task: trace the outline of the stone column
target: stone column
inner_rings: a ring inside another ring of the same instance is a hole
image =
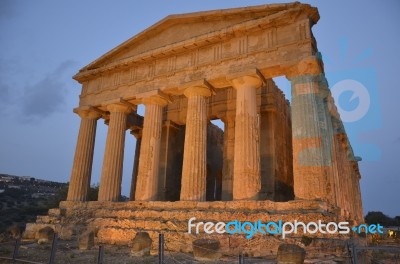
[[[342,168],[341,180],[344,203],[345,214],[347,218],[348,218],[352,210],[351,207],[352,195],[351,197],[350,188],[351,184],[350,179],[351,179],[349,175],[350,175],[348,155],[348,143],[346,134],[344,132],[338,135],[340,135],[340,153]]]
[[[186,121],[186,129],[182,175],[180,200],[205,201],[206,199],[206,156],[207,134],[207,104],[206,97],[211,95],[210,90],[202,86],[187,88],[184,93],[187,98],[188,96],[188,107]]]
[[[74,159],[68,192],[67,201],[86,201],[90,184],[94,148],[96,131],[97,121],[101,116],[99,113],[89,110],[82,110],[78,109],[74,110],[81,118],[81,122],[79,132]]]
[[[184,134],[178,134],[180,130],[179,126],[170,120],[166,120],[163,124],[161,139],[159,166],[159,180],[158,197],[160,201],[173,201],[179,200],[179,194],[182,171],[183,148],[184,142]]]
[[[135,196],[135,200],[140,201],[153,201],[158,199],[158,177],[159,165],[160,149],[162,126],[163,108],[168,102],[164,99],[158,96],[153,96],[142,101],[145,105],[145,112],[143,128],[143,133],[140,154],[138,175]]]
[[[338,184],[338,174],[335,157],[337,149],[335,148],[334,127],[332,114],[330,108],[333,108],[333,98],[326,79],[324,76],[321,79],[321,98],[323,103],[320,106],[325,113],[325,117],[322,122],[325,122],[326,126],[321,128],[323,136],[324,135],[326,136],[321,139],[324,145],[325,152],[324,158],[326,161],[328,175],[327,180],[327,198],[330,203],[335,206],[338,206],[338,195],[336,187]]]
[[[356,192],[357,210],[357,221],[358,219],[359,223],[363,223],[364,222],[363,211],[362,199],[361,195],[360,184],[360,179],[361,177],[359,171],[357,172],[356,187]],[[358,167],[358,164],[357,165]]]
[[[343,177],[342,166],[345,165],[341,162],[341,158],[342,152],[341,154],[340,139],[340,134],[345,133],[343,126],[332,96],[330,94],[327,99],[328,99],[328,106],[332,128],[333,133],[332,136],[332,156],[333,168],[334,178],[333,176],[334,184],[334,189],[336,200],[336,205],[344,210],[344,205],[343,192],[344,188],[340,185],[343,185],[343,180],[340,179]]]
[[[101,177],[98,200],[101,201],[118,201],[121,193],[121,186],[123,167],[123,162],[125,138],[125,132],[127,128],[127,115],[132,111],[130,107],[119,104],[112,104],[107,106],[107,110],[110,112],[110,118],[108,130]]]
[[[278,176],[276,170],[276,164],[279,158],[282,160],[286,155],[276,156],[275,145],[281,143],[278,148],[282,148],[282,155],[284,147],[280,141],[278,136],[283,136],[282,130],[280,135],[278,130],[280,127],[276,125],[277,115],[276,111],[265,110],[260,113],[260,157],[261,163],[260,167],[261,175],[261,185],[260,200],[279,200],[279,197],[284,195],[284,193],[277,193],[275,196],[275,189],[279,187],[281,191],[285,190],[283,185],[285,177],[282,169]],[[279,122],[281,123],[283,128],[283,122]]]
[[[259,137],[260,128],[259,119],[257,112],[257,100],[256,90],[260,87],[262,83],[257,77],[248,76],[244,76],[232,80],[232,86],[237,90],[236,99],[235,137],[233,188],[233,200],[258,200],[261,187],[260,160]]]
[[[135,136],[136,140],[135,152],[133,168],[132,175],[130,193],[130,201],[136,200],[135,199],[135,195],[137,182],[138,170],[140,154],[141,139],[142,135],[142,131],[140,129],[140,132],[133,132],[132,130],[131,134],[133,134]]]
[[[224,125],[224,144],[223,155],[222,188],[222,193],[221,197],[223,201],[228,201],[233,199],[233,180],[234,158],[235,124],[235,112],[231,111],[226,113],[226,115],[223,119]]]
[[[326,103],[324,101],[324,93],[322,87],[324,79],[322,74],[313,75],[309,74],[291,78],[292,86],[292,126],[293,148],[294,191],[296,198],[313,200],[317,199],[332,202],[332,196],[333,189],[331,184],[332,174],[332,146],[331,123],[327,119]]]

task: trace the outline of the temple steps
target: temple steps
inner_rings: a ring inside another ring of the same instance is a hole
[[[284,203],[264,201],[198,202],[62,202],[59,209],[50,209],[47,216],[38,216],[36,223],[28,224],[24,236],[28,238],[35,238],[37,231],[46,226],[50,226],[58,233],[61,239],[72,240],[78,239],[79,235],[88,230],[96,231],[96,243],[122,245],[128,245],[136,235],[137,232],[147,232],[153,241],[152,250],[157,251],[158,235],[164,233],[167,245],[174,251],[192,252],[192,242],[199,238],[215,238],[221,242],[221,250],[232,254],[239,253],[240,245],[247,249],[250,255],[256,256],[261,253],[267,255],[277,251],[278,246],[282,243],[300,243],[303,233],[283,239],[278,235],[267,235],[257,234],[251,239],[246,239],[244,234],[239,235],[219,234],[205,234],[201,228],[199,234],[195,234],[195,228],[191,229],[192,234],[188,234],[188,222],[190,218],[197,217],[192,223],[207,222],[228,222],[236,220],[243,222],[248,221],[252,222],[260,220],[264,222],[275,221],[302,221],[306,223],[319,219],[325,222],[345,220],[339,218],[335,212],[336,208],[329,207],[325,202],[297,200]],[[319,241],[328,245],[335,245],[335,240],[342,241],[334,247],[326,246],[327,252],[343,250],[343,242],[348,236],[338,236],[332,237],[319,234],[314,236],[314,241]]]

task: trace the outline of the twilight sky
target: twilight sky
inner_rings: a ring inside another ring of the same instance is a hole
[[[81,1],[75,0],[63,1],[41,0],[33,1],[11,0],[0,0],[0,111],[2,118],[0,125],[0,172],[22,176],[28,175],[38,178],[65,182],[69,179],[80,120],[71,110],[78,105],[80,85],[71,78],[78,70],[114,47],[170,14],[274,3],[287,1],[230,0],[170,1],[158,0],[136,1],[125,0],[115,1],[91,0]],[[398,50],[400,39],[400,2],[395,0],[380,1],[305,1],[319,8],[321,19],[312,29],[323,57],[328,81],[337,96],[337,103],[342,111],[342,116],[348,120],[345,125],[350,137],[355,154],[364,158],[360,163],[362,177],[361,184],[364,212],[379,210],[392,216],[400,215],[399,199],[400,173],[399,159],[400,143],[399,101],[400,89],[398,82],[400,56]],[[92,183],[99,183],[107,128],[100,119],[98,126],[92,177]],[[134,137],[127,132],[122,193],[128,196],[135,143]],[[289,98],[289,84],[285,78],[277,78],[276,82]]]

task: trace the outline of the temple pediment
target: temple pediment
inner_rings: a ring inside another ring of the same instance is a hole
[[[226,34],[233,33],[232,27],[240,25],[244,25],[244,23],[269,18],[273,21],[285,19],[296,19],[301,15],[306,15],[311,18],[313,24],[320,18],[316,9],[308,5],[296,2],[288,4],[277,4],[209,11],[175,15],[168,16],[157,23],[131,38],[81,69],[80,73],[104,67],[105,66],[125,61],[139,55],[148,54],[152,57],[152,51],[154,51],[203,36],[210,36],[214,33],[227,30]],[[190,43],[190,41],[180,48],[189,50],[196,47],[200,43]],[[173,48],[167,51],[161,51],[167,56],[175,51]],[[220,34],[215,38],[222,38]]]

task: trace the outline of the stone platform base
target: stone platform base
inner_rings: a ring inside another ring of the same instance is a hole
[[[287,202],[257,201],[197,202],[178,201],[170,202],[61,202],[59,208],[49,210],[48,216],[38,216],[36,223],[28,223],[23,237],[34,239],[41,228],[49,226],[59,233],[59,237],[66,240],[75,239],[81,234],[88,230],[93,230],[96,234],[94,243],[101,244],[130,245],[138,232],[147,232],[152,240],[151,253],[157,252],[158,244],[158,235],[162,232],[165,236],[166,249],[173,251],[191,253],[193,252],[193,241],[204,238],[218,240],[220,245],[218,250],[224,255],[237,255],[241,252],[249,256],[255,257],[276,255],[279,245],[286,243],[296,244],[306,249],[307,257],[313,256],[318,257],[322,255],[347,255],[346,241],[350,238],[349,235],[325,235],[319,234],[313,235],[295,234],[282,239],[280,235],[264,235],[258,234],[250,239],[246,239],[244,234],[239,235],[223,234],[188,234],[188,220],[193,217],[197,217],[194,223],[203,222],[228,222],[236,220],[254,222],[260,220],[265,223],[271,221],[301,221],[305,223],[313,221],[334,222],[347,221],[339,214],[337,209],[329,207],[325,202],[297,200]],[[196,231],[193,227],[192,232]]]

